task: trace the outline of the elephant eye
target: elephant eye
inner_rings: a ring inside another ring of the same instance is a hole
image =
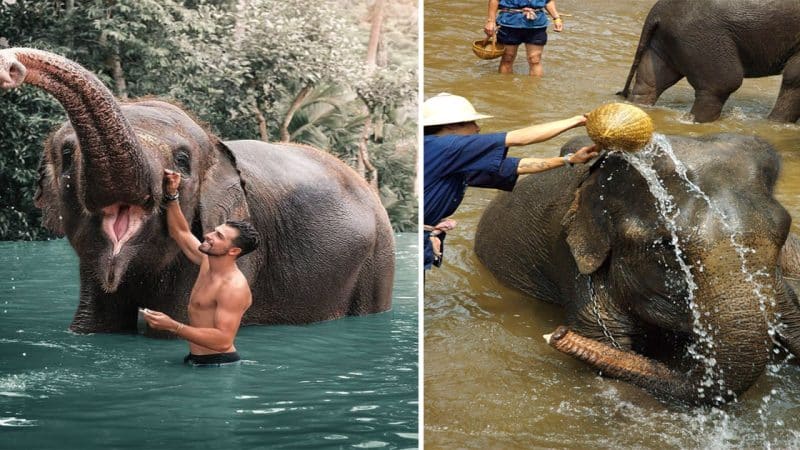
[[[191,175],[191,161],[189,155],[183,151],[179,151],[173,156],[175,166],[179,171],[185,175]]]
[[[62,169],[62,173],[65,173],[71,169],[73,162],[74,146],[70,143],[64,143],[62,146],[61,151]]]

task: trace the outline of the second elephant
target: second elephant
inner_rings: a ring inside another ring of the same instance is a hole
[[[709,1],[675,0],[660,0],[651,9],[645,21],[636,53],[625,86],[620,95],[636,103],[653,105],[664,91],[685,77],[695,91],[695,100],[691,112],[697,122],[710,122],[719,118],[722,108],[729,96],[741,86],[743,79],[784,74],[779,94],[769,119],[782,122],[796,122],[800,116],[800,3],[796,0],[719,0]],[[637,79],[631,89],[634,74]]]
[[[475,251],[482,262],[502,281],[538,299],[564,306],[566,326],[549,337],[550,345],[597,368],[605,374],[636,384],[661,398],[668,397],[691,403],[720,403],[740,395],[762,374],[769,360],[774,338],[796,355],[800,350],[800,311],[795,294],[784,281],[778,259],[788,235],[791,217],[772,195],[781,164],[772,146],[757,138],[725,134],[696,139],[673,137],[669,138],[680,165],[665,154],[657,154],[651,168],[672,198],[667,221],[657,212],[657,201],[640,172],[617,152],[605,156],[591,166],[553,170],[521,180],[513,192],[499,194],[486,209],[476,232]],[[561,154],[584,146],[587,140],[567,143]],[[697,189],[679,175],[685,164],[686,174]]]

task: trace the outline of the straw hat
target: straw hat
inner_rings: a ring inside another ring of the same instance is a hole
[[[441,93],[424,101],[422,106],[423,120],[423,126],[429,126],[451,124],[463,122],[469,122],[481,119],[491,118],[492,116],[477,113],[473,106],[466,98],[448,93]]]
[[[630,104],[612,103],[599,107],[587,114],[586,129],[589,136],[594,142],[606,149],[613,150],[636,151],[641,149],[651,140],[654,130],[654,125],[649,115],[639,108]]]

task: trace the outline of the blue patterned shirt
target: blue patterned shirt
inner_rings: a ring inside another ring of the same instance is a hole
[[[544,9],[545,5],[552,0],[500,0],[498,8],[497,24],[503,27],[514,28],[544,28],[548,26],[549,22],[546,11]],[[536,18],[533,20],[529,20],[520,12],[502,12],[501,9],[521,9],[525,7],[536,9]]]

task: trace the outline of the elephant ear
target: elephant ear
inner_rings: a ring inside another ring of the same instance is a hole
[[[199,207],[203,230],[210,230],[228,220],[250,220],[249,206],[246,200],[244,183],[238,170],[235,157],[231,149],[217,139],[213,138],[217,151],[216,160],[206,172],[201,186],[201,190]]]
[[[596,201],[593,194],[595,185],[590,181],[586,181],[576,192],[572,204],[562,220],[562,226],[566,233],[566,241],[581,274],[590,274],[596,271],[604,262],[608,256],[610,249],[610,241],[607,231],[607,222],[600,202]]]
[[[34,205],[41,210],[43,215],[42,224],[52,232],[60,236],[65,234],[62,217],[60,192],[55,165],[52,160],[50,150],[52,142],[52,137],[47,142],[38,169],[38,175],[37,188],[34,197]]]

